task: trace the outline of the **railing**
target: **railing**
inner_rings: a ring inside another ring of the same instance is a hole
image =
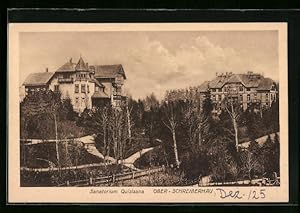
[[[229,182],[218,182],[200,183],[197,185],[202,186],[222,186],[243,185],[255,185],[272,186],[279,186],[280,184],[280,177],[275,178],[277,179],[264,178],[248,180],[233,181]]]
[[[104,176],[95,178],[91,177],[88,179],[73,181],[66,181],[66,183],[60,184],[57,186],[86,186],[90,185],[90,186],[102,184],[106,184],[113,183],[121,181],[129,180],[142,177],[145,176],[149,176],[149,175],[163,171],[164,171],[165,168],[163,167],[159,167],[161,168],[143,170],[135,171],[128,172],[119,174],[113,174],[108,176]]]
[[[58,78],[58,82],[61,83],[73,83],[74,79],[73,81],[73,78]]]
[[[59,171],[76,170],[88,168],[98,167],[105,166],[113,164],[108,162],[106,163],[99,163],[87,164],[75,166],[61,167],[53,167],[39,168],[23,167],[19,168],[22,170],[20,171],[38,172],[46,172]]]
[[[54,143],[57,141],[54,139],[44,139],[46,140],[40,139],[20,139],[21,144],[23,145],[27,145],[42,144],[50,143]],[[57,142],[72,142],[74,141],[81,142],[80,139],[81,138],[75,138],[71,139],[58,139]]]

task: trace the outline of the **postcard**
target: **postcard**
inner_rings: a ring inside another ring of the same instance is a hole
[[[9,23],[8,28],[8,185],[8,203],[14,203],[242,203],[289,202],[288,127],[288,110],[287,23],[246,23],[119,23]]]

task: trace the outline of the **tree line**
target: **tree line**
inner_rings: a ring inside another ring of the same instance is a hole
[[[213,113],[213,105],[209,91],[205,95],[202,101],[195,87],[188,89],[167,91],[163,100],[159,101],[154,94],[149,95],[142,100],[135,100],[128,96],[119,108],[115,108],[109,105],[87,109],[79,115],[73,111],[72,105],[69,99],[61,99],[60,95],[49,91],[26,97],[21,103],[21,137],[31,137],[58,138],[72,130],[59,126],[64,121],[72,121],[76,124],[76,128],[84,129],[85,134],[97,134],[96,146],[107,159],[110,155],[115,158],[119,164],[128,156],[134,152],[150,146],[158,146],[153,162],[160,165],[166,165],[184,173],[186,178],[193,179],[206,175],[213,175],[217,181],[226,181],[247,178],[251,179],[255,176],[271,176],[274,172],[279,173],[279,138],[277,133],[274,138],[268,137],[267,141],[261,146],[254,140],[258,137],[275,133],[279,131],[279,112],[278,99],[272,103],[271,107],[256,111],[254,105],[250,105],[245,111],[228,96],[223,100],[224,106],[219,114]],[[249,149],[241,149],[239,145],[243,141],[251,141]]]

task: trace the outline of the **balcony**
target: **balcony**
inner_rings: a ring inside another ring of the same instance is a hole
[[[58,78],[58,82],[61,83],[73,83],[74,81],[74,79],[72,78]]]

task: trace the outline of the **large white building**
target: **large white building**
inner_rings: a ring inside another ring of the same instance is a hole
[[[125,97],[123,94],[122,87],[126,78],[124,70],[121,64],[113,65],[94,65],[90,66],[80,57],[77,63],[73,63],[72,58],[54,72],[48,72],[48,69],[44,72],[30,74],[26,79],[23,84],[25,88],[25,95],[36,91],[49,89],[53,91],[59,91],[63,98],[70,98],[72,104],[75,111],[82,112],[85,108],[90,109],[94,106],[106,104],[110,104],[116,107],[120,106]]]
[[[212,102],[216,111],[220,111],[222,107],[222,102],[226,96],[230,96],[231,99],[235,99],[245,111],[250,105],[254,105],[257,109],[266,108],[270,107],[272,103],[278,98],[278,87],[275,81],[260,74],[250,71],[243,74],[234,74],[230,72],[220,74],[216,74],[216,76],[213,80],[209,81],[205,81],[198,89],[203,98],[205,97],[205,93],[209,91],[211,95]]]

